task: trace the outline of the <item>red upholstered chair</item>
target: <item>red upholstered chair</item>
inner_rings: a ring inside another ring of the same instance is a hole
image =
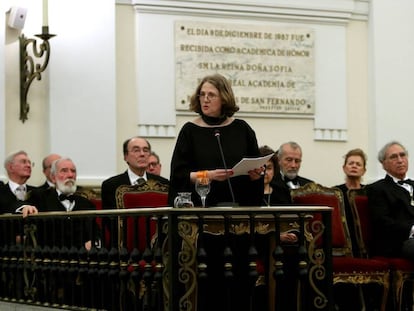
[[[145,183],[140,185],[123,185],[117,188],[116,193],[116,204],[118,209],[133,208],[145,208],[164,207],[168,206],[168,185],[159,182],[154,180],[149,180]],[[136,246],[140,252],[144,251],[148,244],[147,237],[147,228],[149,231],[152,238],[156,231],[156,223],[150,220],[150,226],[148,229],[146,217],[128,217],[125,222],[121,221],[119,222],[120,227],[120,245],[126,244],[126,248],[130,251]],[[134,229],[135,225],[139,227],[138,237],[134,237]],[[126,230],[121,230],[122,226],[126,226]],[[126,232],[126,236],[122,236],[124,232]],[[136,241],[138,245],[134,245],[134,241]]]
[[[89,200],[93,203],[97,210],[102,210],[102,200],[99,198],[93,198]]]
[[[100,189],[99,191],[93,188],[86,187],[82,187],[81,189],[76,192],[76,194],[82,196],[92,202],[96,209],[97,210],[102,210],[102,201],[100,195]],[[101,233],[102,244],[107,247],[109,247],[110,238],[110,234],[107,227],[104,232],[102,232],[103,228],[102,222],[102,218],[97,216],[96,221],[98,228]]]
[[[353,215],[354,215],[355,231],[357,235],[357,241],[360,253],[367,258],[371,258],[387,262],[390,266],[393,282],[392,282],[394,297],[394,301],[396,305],[396,310],[401,310],[403,288],[406,281],[414,282],[414,263],[408,259],[402,258],[377,257],[371,257],[369,253],[369,249],[372,237],[371,229],[372,230],[370,214],[368,208],[368,198],[363,188],[357,190],[351,190],[348,192],[348,196]]]
[[[352,257],[352,249],[350,235],[346,220],[343,195],[340,189],[336,188],[330,188],[314,183],[310,183],[297,189],[291,190],[291,194],[292,200],[295,205],[309,205],[328,206],[333,208],[332,217],[332,235],[333,257],[333,280],[334,284],[345,283],[357,285],[368,284],[372,283],[379,284],[383,287],[383,294],[381,304],[381,310],[385,311],[389,288],[389,276],[390,272],[389,265],[384,261],[365,258],[358,258]],[[321,220],[316,215],[313,220],[309,223],[309,230],[312,234],[312,226]],[[318,246],[316,241],[316,248]]]
[[[103,239],[102,243],[105,247],[109,248],[110,237],[110,233],[108,229],[109,228],[106,228],[104,229],[102,223],[102,219],[101,217],[97,217],[96,220],[96,222],[100,231],[101,231],[101,238]],[[102,210],[102,202],[101,198],[93,197],[88,199],[95,205],[96,210]],[[102,230],[106,230],[103,233]]]

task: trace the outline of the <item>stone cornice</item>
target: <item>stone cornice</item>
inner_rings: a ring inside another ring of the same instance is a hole
[[[190,0],[130,0],[136,9],[141,12],[150,12],[160,14],[175,14],[184,15],[188,14],[195,15],[207,15],[226,16],[234,18],[241,17],[246,18],[275,19],[275,18],[309,21],[345,23],[351,20],[367,20],[369,8],[369,0],[305,0],[275,1],[266,0],[246,1],[212,1]]]

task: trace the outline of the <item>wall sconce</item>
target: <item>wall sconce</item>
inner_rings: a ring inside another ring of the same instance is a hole
[[[49,34],[49,26],[42,26],[42,33],[35,36],[43,40],[38,47],[36,38],[26,38],[23,33],[19,38],[20,44],[20,119],[23,123],[28,119],[29,105],[27,101],[27,97],[30,86],[34,79],[41,80],[41,74],[47,67],[50,55],[50,48],[49,39],[55,36],[54,34]],[[33,56],[29,53],[30,45],[32,48],[32,52]]]

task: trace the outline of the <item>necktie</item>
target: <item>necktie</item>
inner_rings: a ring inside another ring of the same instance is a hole
[[[25,199],[26,194],[26,190],[24,185],[21,185],[17,187],[15,191],[16,198],[21,201],[24,201]]]
[[[74,197],[75,196],[71,195],[64,194],[63,193],[59,195],[59,200],[62,201],[67,200],[71,202],[72,202],[74,201]]]
[[[134,183],[136,185],[141,185],[145,183],[147,181],[143,178],[141,177],[137,179]]]

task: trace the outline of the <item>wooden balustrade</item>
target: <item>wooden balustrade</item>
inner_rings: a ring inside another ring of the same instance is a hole
[[[290,206],[286,207],[246,208],[145,208],[118,210],[40,213],[23,220],[20,215],[1,215],[0,260],[0,300],[10,302],[63,308],[77,310],[81,308],[104,310],[207,310],[215,303],[218,310],[283,310],[284,297],[280,293],[286,272],[287,255],[284,245],[280,241],[280,232],[294,229],[298,234],[298,243],[294,243],[296,263],[294,269],[298,293],[297,306],[298,310],[333,310],[332,292],[331,209],[327,207],[312,207]],[[93,246],[88,251],[83,243],[78,243],[88,234],[74,230],[74,224],[79,222],[90,229]],[[145,247],[140,246],[136,233],[142,232],[142,225],[146,228]],[[265,291],[258,296],[257,289],[259,276],[265,278]],[[314,214],[321,214],[319,225],[308,226]],[[69,241],[63,238],[65,230],[71,230],[79,236],[73,236]],[[118,239],[112,235],[103,233],[104,229],[118,233]],[[213,286],[224,290],[219,296]]]

